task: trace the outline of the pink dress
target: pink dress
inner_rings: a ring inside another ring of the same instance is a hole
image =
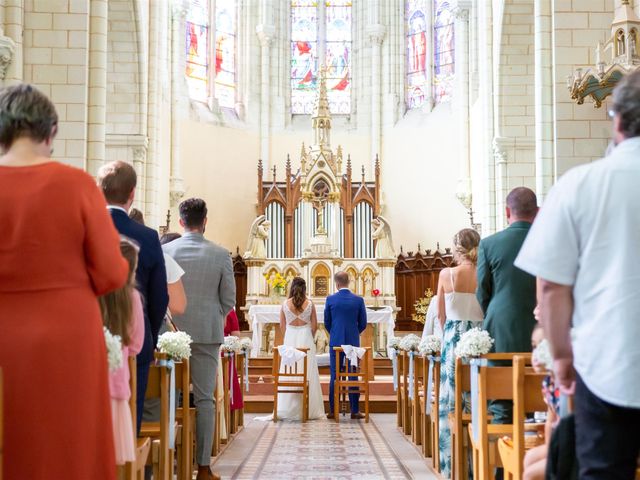
[[[111,401],[113,429],[116,461],[116,465],[123,465],[127,462],[135,461],[135,442],[131,410],[128,403],[131,395],[130,386],[130,375],[128,363],[129,356],[137,355],[141,350],[144,339],[144,317],[141,297],[137,289],[132,289],[132,318],[130,336],[130,345],[122,347],[123,363],[122,368],[110,373],[109,382]]]

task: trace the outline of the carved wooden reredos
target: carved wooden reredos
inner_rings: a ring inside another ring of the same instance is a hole
[[[296,212],[303,199],[313,202],[313,197],[338,201],[341,210],[343,226],[340,230],[342,237],[344,258],[352,258],[356,255],[354,244],[355,229],[354,218],[358,209],[364,204],[370,209],[370,218],[380,215],[380,161],[376,156],[373,181],[366,181],[364,167],[359,178],[354,179],[350,156],[347,157],[345,173],[341,175],[342,165],[342,150],[339,146],[336,154],[326,152],[329,158],[317,160],[318,163],[326,161],[337,174],[334,179],[320,173],[308,179],[304,172],[308,171],[305,162],[312,155],[302,146],[301,167],[295,173],[292,169],[290,157],[287,157],[284,179],[278,180],[276,166],[271,171],[270,178],[265,178],[262,161],[258,162],[258,199],[257,214],[270,216],[269,207],[276,205],[278,210],[282,209],[284,224],[284,251],[274,257],[291,258],[301,257],[295,250]],[[272,221],[272,238],[278,242],[277,224]]]

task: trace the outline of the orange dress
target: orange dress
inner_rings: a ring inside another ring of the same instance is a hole
[[[4,432],[3,479],[19,479],[114,480],[115,464],[106,354],[100,311],[96,297],[120,287],[125,283],[128,271],[127,263],[120,254],[119,237],[108,214],[104,198],[91,177],[83,171],[54,162],[33,166],[15,167],[0,166],[0,364],[4,380]]]

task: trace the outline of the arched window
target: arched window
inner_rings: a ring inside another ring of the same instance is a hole
[[[454,76],[454,27],[451,0],[406,0],[405,5],[406,35],[406,105],[408,109],[420,108],[431,97],[436,104],[451,98]]]
[[[438,103],[451,97],[453,86],[454,70],[455,66],[454,59],[455,50],[454,41],[454,23],[451,2],[447,0],[434,0],[434,101]]]
[[[294,114],[312,114],[315,97],[319,65],[325,65],[327,69],[327,87],[331,112],[335,114],[349,114],[351,110],[351,64],[352,30],[351,12],[352,0],[291,0],[291,109]]]
[[[235,106],[236,36],[236,25],[237,9],[236,0],[216,0],[215,13],[215,24],[211,27],[211,11],[210,0],[190,0],[186,25],[186,60],[185,73],[190,97],[194,100],[205,102],[214,94],[220,106],[231,108]],[[211,63],[211,57],[215,58],[215,63],[213,69]],[[215,32],[215,38],[211,38],[213,32]]]

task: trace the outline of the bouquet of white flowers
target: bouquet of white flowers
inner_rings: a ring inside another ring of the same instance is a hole
[[[241,350],[245,351],[246,352],[250,352],[252,348],[252,342],[251,338],[245,337],[244,337],[240,339]]]
[[[181,331],[175,332],[165,332],[158,338],[157,347],[160,352],[165,353],[171,358],[176,361],[189,358],[191,355],[191,350],[190,346],[192,342],[192,338],[185,332]]]
[[[409,352],[413,351],[417,351],[420,344],[421,338],[414,334],[410,334],[403,337],[400,341],[399,348],[402,350]]]
[[[553,358],[551,354],[549,344],[547,340],[543,339],[533,351],[532,356],[533,361],[541,366],[547,370],[552,371],[553,369]]]
[[[123,363],[122,346],[121,337],[118,335],[113,335],[107,328],[103,326],[103,329],[107,351],[107,356],[110,373],[119,369]]]
[[[428,355],[433,355],[441,352],[441,342],[440,338],[435,335],[429,335],[420,342],[419,349],[420,354],[425,356]]]
[[[235,336],[227,336],[224,338],[224,342],[222,346],[222,350],[228,352],[239,352],[241,349],[241,343],[239,338]]]
[[[390,349],[398,350],[399,348],[401,338],[394,336],[389,338],[388,337],[387,347]]]
[[[494,342],[487,331],[476,327],[468,331],[463,334],[455,349],[456,356],[460,358],[474,358],[489,353]]]

